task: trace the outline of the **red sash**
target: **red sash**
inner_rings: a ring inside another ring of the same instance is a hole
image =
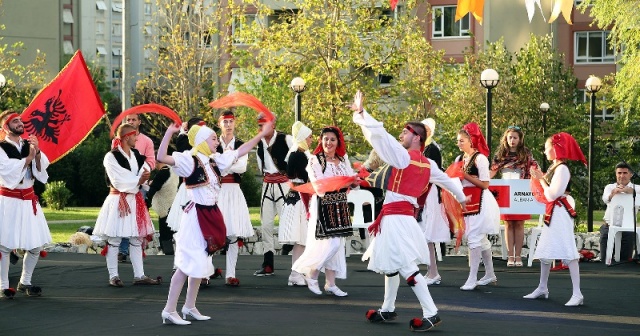
[[[233,174],[231,174],[221,177],[220,183],[236,183]]]
[[[209,206],[195,204],[196,212],[199,225],[204,238],[207,244],[206,251],[209,255],[213,255],[216,251],[220,250],[225,246],[226,240],[226,228],[222,214],[217,205]]]
[[[565,196],[562,196],[555,200],[556,201],[546,203],[544,219],[544,223],[548,226],[549,225],[554,212],[555,206],[561,207],[564,206],[572,218],[576,218],[577,214],[573,207],[570,204]]]
[[[0,187],[0,195],[7,197],[23,200],[30,200],[32,203],[32,205],[34,216],[37,212],[37,208],[38,198],[34,191],[33,186],[25,189],[11,189],[3,187]]]
[[[470,196],[470,200],[466,203],[466,211],[463,211],[463,215],[466,216],[475,215],[479,213],[481,208],[481,204],[482,196],[483,189],[474,186],[472,187],[463,187],[463,191],[466,196]]]
[[[289,181],[288,177],[285,175],[278,173],[271,174],[269,173],[265,173],[263,179],[264,183],[285,183]]]
[[[383,205],[381,211],[376,219],[368,228],[370,235],[374,236],[378,234],[381,230],[380,224],[383,217],[389,215],[403,215],[414,216],[416,208],[408,201],[400,201],[388,203]]]
[[[136,220],[138,231],[139,237],[145,237],[149,241],[153,241],[153,232],[148,232],[147,225],[150,220],[149,213],[145,203],[144,198],[141,192],[135,193],[136,211]],[[126,196],[132,193],[125,193],[121,192],[116,189],[110,188],[110,194],[119,195],[119,200],[118,204],[119,216],[121,218],[131,214],[131,210],[126,200]]]

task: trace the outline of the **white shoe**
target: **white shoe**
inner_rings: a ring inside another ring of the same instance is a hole
[[[477,285],[480,286],[485,286],[489,284],[496,284],[497,282],[497,278],[494,274],[494,276],[488,277],[486,276],[476,282]]]
[[[288,279],[288,286],[306,286],[306,283],[304,278],[301,274],[297,273],[291,273],[291,274]]]
[[[311,292],[317,295],[321,295],[322,293],[323,292],[319,289],[318,280],[313,279],[309,278],[305,278],[307,285],[307,286]]]
[[[181,311],[183,315],[183,319],[186,320],[188,315],[189,316],[190,316],[194,319],[200,321],[209,320],[212,318],[209,316],[201,315],[198,310],[194,307],[189,309],[190,308],[182,307]]]
[[[439,285],[441,282],[441,277],[439,274],[438,276],[434,278],[430,278],[426,276],[424,276],[427,285]]]
[[[578,306],[583,305],[584,299],[584,298],[581,294],[580,296],[572,295],[572,296],[569,301],[564,305],[567,306]]]
[[[327,285],[325,285],[324,289],[326,294],[329,295],[334,295],[340,297],[344,297],[348,296],[348,293],[343,291],[336,286],[332,286],[330,287]]]
[[[180,318],[180,316],[176,313],[178,312],[170,312],[162,311],[161,315],[162,317],[163,324],[168,324],[167,320],[171,323],[177,325],[188,325],[192,323],[190,322]]]
[[[528,299],[537,299],[544,296],[545,299],[548,299],[549,293],[548,289],[542,290],[538,288],[536,288],[533,292],[527,295],[523,296],[523,298]]]
[[[460,287],[461,290],[466,291],[471,291],[475,290],[477,286],[477,282],[476,282],[469,284],[465,283],[464,285]]]

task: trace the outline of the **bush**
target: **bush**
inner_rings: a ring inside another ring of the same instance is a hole
[[[65,182],[61,181],[53,181],[46,186],[46,189],[42,195],[45,201],[47,206],[53,209],[58,210],[64,210],[72,194],[66,187]]]
[[[249,156],[249,161],[246,172],[242,176],[242,180],[240,186],[249,207],[259,207],[261,204],[262,178],[257,172],[257,165],[256,160],[254,156],[256,154],[252,153]]]

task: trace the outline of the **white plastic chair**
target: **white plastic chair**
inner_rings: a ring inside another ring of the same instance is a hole
[[[372,216],[375,216],[375,199],[372,193],[366,190],[350,190],[347,195],[347,202],[354,204],[354,210],[352,220],[352,225],[353,229],[365,229],[366,235],[364,247],[367,248],[369,238],[367,228],[373,223],[364,221],[363,206],[366,204],[370,204],[372,209]],[[351,252],[351,243],[352,239],[346,239],[346,256],[349,257]]]
[[[508,252],[506,244],[506,238],[505,225],[500,225],[500,230],[499,237],[500,235],[501,246],[502,260],[507,260],[508,258]]]
[[[637,206],[634,207],[633,198],[632,194],[616,194],[612,199],[608,206],[608,209],[605,220],[609,225],[608,240],[606,255],[606,264],[609,265],[611,264],[614,246],[616,246],[614,259],[616,262],[620,260],[620,256],[622,232],[634,232],[634,217],[637,212]],[[640,246],[640,235],[636,234],[636,241]]]

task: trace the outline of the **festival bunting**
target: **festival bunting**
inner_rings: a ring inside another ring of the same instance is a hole
[[[25,130],[23,137],[33,134],[38,138],[40,150],[46,154],[52,164],[56,162],[77,147],[89,134],[105,114],[104,106],[100,98],[81,52],[77,51],[69,62],[49,84],[37,94],[33,100],[21,115]]]
[[[545,22],[547,20],[544,16],[541,5],[540,0],[525,0],[525,4],[528,16],[530,22],[530,24],[535,13],[535,5],[536,3]]]
[[[568,24],[572,24],[571,15],[574,4],[574,0],[556,0],[555,4],[550,17],[549,22],[550,23],[554,22],[562,12],[562,14]]]
[[[480,25],[482,25],[483,19],[484,0],[458,0],[456,11],[455,19],[456,23],[468,13],[472,13],[473,15]]]

